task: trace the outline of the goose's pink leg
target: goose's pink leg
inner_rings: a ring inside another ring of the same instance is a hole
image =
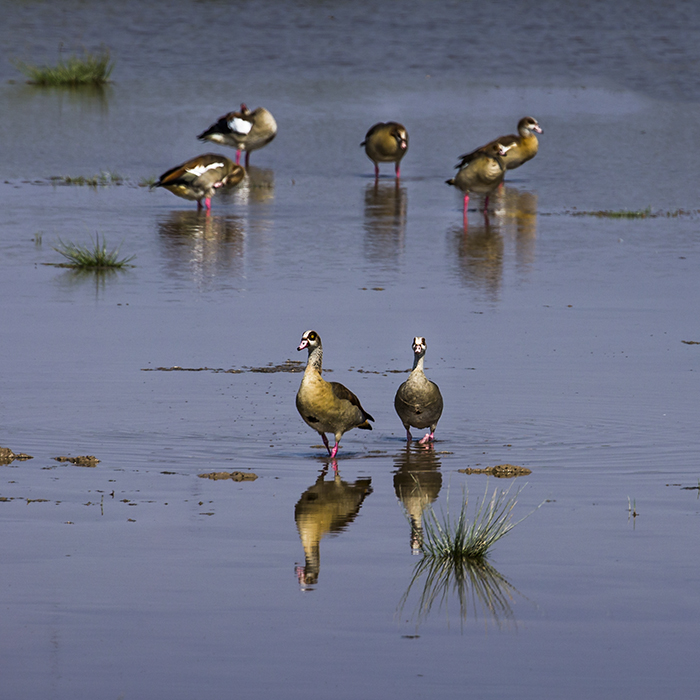
[[[411,442],[412,440],[412,436],[409,428],[406,429],[407,442]]]
[[[206,199],[205,197],[205,202],[207,213],[210,213],[211,209],[211,198],[207,197]]]
[[[379,177],[379,167],[377,163],[375,163],[375,179],[378,179]]]
[[[467,229],[468,225],[467,211],[468,209],[469,197],[468,192],[466,192],[464,198],[463,217],[463,221],[465,230]]]
[[[434,441],[434,432],[428,432],[420,441],[419,439],[419,444],[425,444]]]
[[[396,178],[399,179],[400,177],[400,162],[397,162],[395,166],[395,170]]]
[[[330,454],[331,459],[333,459],[336,457],[339,447],[339,442],[336,442],[333,449]]]
[[[238,166],[240,163],[241,151],[239,150],[238,149],[236,153],[236,157],[235,161]]]
[[[487,195],[484,200],[484,211],[485,213],[488,209],[489,199],[489,195]]]

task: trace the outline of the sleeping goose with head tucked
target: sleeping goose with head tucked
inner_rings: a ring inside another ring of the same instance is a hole
[[[304,421],[312,428],[320,434],[332,460],[336,457],[342,435],[353,428],[372,430],[369,421],[374,421],[373,417],[363,409],[358,398],[343,385],[337,382],[327,382],[322,377],[322,363],[323,351],[320,337],[317,332],[310,330],[303,334],[298,350],[308,349],[307,365],[296,398],[296,407]],[[325,433],[332,433],[336,439],[332,451]]]
[[[360,145],[364,147],[368,157],[375,165],[375,179],[379,179],[379,162],[394,162],[396,179],[400,179],[400,163],[408,148],[408,136],[405,126],[396,122],[374,124],[366,134],[365,139]]]
[[[248,169],[250,152],[261,148],[269,143],[275,138],[277,131],[277,124],[271,113],[263,107],[259,107],[251,111],[245,104],[241,104],[240,111],[227,113],[196,138],[236,148],[236,164],[240,163],[241,152],[246,151],[245,166]]]
[[[218,190],[225,186],[234,186],[240,183],[245,176],[245,170],[239,165],[234,164],[229,158],[215,154],[204,154],[191,159],[180,165],[174,167],[162,174],[157,182],[151,188],[162,187],[178,196],[190,200],[197,201],[198,209],[202,208],[203,199],[208,213],[211,208],[211,199]]]
[[[504,160],[507,150],[501,143],[495,143],[488,146],[483,150],[476,152],[470,160],[461,162],[455,166],[459,171],[455,177],[447,180],[446,184],[453,185],[464,192],[463,216],[465,228],[467,224],[467,212],[470,193],[485,195],[483,212],[488,210],[489,197],[503,181],[506,170]]]

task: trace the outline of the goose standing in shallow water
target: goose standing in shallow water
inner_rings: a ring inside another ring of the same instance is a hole
[[[197,137],[199,140],[208,141],[236,148],[236,164],[240,163],[241,152],[246,151],[245,166],[248,169],[250,152],[261,148],[269,143],[275,138],[277,131],[276,121],[269,111],[260,106],[251,112],[245,104],[241,104],[240,112],[231,112],[223,116],[215,123]]]
[[[507,149],[507,153],[503,157],[504,162],[507,170],[515,169],[535,156],[538,151],[538,140],[534,133],[540,134],[544,132],[534,117],[523,117],[518,124],[518,133],[499,137],[478,149],[469,153],[460,156],[460,162],[458,167],[462,167],[476,156],[479,152],[483,151],[497,143],[499,143]]]
[[[343,434],[353,428],[373,430],[368,421],[374,421],[373,417],[363,409],[358,398],[343,385],[337,382],[327,382],[322,377],[322,360],[323,352],[320,336],[312,329],[303,334],[298,350],[308,349],[308,361],[296,399],[296,407],[305,422],[320,434],[331,458],[335,459],[339,446],[339,442]],[[326,437],[327,431],[335,436],[335,444],[332,450]]]
[[[420,429],[429,428],[429,432],[419,441],[420,445],[434,441],[434,433],[443,410],[443,398],[437,385],[425,376],[423,366],[427,345],[424,337],[415,337],[412,346],[414,354],[414,362],[412,371],[408,379],[400,385],[396,393],[394,403],[396,411],[406,430],[408,443],[413,439],[409,427],[414,427]]]
[[[467,225],[467,211],[469,200],[469,193],[485,195],[483,212],[487,212],[490,194],[495,191],[503,181],[506,170],[503,158],[509,150],[499,143],[488,145],[484,150],[476,152],[469,161],[462,160],[455,168],[460,168],[456,176],[446,181],[446,184],[453,185],[464,192],[464,203],[463,214],[465,229]]]
[[[170,169],[161,175],[158,181],[151,188],[162,187],[178,196],[190,200],[197,201],[198,209],[202,208],[203,199],[208,212],[211,208],[211,199],[218,189],[226,185],[234,186],[241,182],[245,176],[245,170],[239,165],[235,164],[228,158],[215,154],[204,154],[191,159],[180,165]]]
[[[375,179],[379,178],[379,162],[394,162],[396,178],[400,178],[400,162],[408,150],[408,135],[404,126],[395,122],[374,124],[366,134],[365,139],[360,145],[365,147],[365,152],[375,165]]]

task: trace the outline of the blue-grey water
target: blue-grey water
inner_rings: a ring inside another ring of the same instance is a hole
[[[3,698],[453,698],[696,698],[698,681],[700,473],[700,274],[697,136],[700,125],[700,9],[694,3],[406,2],[2,2],[0,29],[0,445],[35,457],[0,467],[0,674]],[[444,599],[420,577],[410,585],[420,556],[411,555],[411,524],[431,502],[437,513],[509,485],[521,523],[493,547],[488,564]],[[139,185],[200,152],[235,152],[196,141],[196,135],[242,102],[268,107],[280,126],[275,141],[253,154],[247,183],[214,199],[209,218],[192,203]],[[257,368],[306,359],[295,348],[310,327],[322,334],[328,377],[350,387],[376,419],[373,432],[353,431],[342,437],[337,478],[293,405],[300,374],[212,371]],[[544,126],[537,157],[508,176],[485,221],[474,197],[465,234],[459,194],[445,185],[458,155],[514,128],[529,113]],[[440,386],[446,403],[433,451],[406,446],[392,398],[410,363],[414,335],[427,337],[426,373]],[[28,86],[14,62],[44,63],[106,45],[115,63],[111,84],[99,93]],[[411,138],[398,186],[387,164],[377,185],[360,143],[373,122],[404,122]],[[97,233],[135,265],[114,275],[80,275],[56,266],[60,241],[89,244]],[[95,188],[52,184],[52,177],[102,174],[120,175],[124,184]],[[505,463],[532,470],[513,482],[458,471]],[[640,220],[578,215],[585,212],[647,209],[654,215]],[[256,481],[202,480],[199,474],[233,470],[258,474]],[[93,469],[53,460],[58,456],[95,455],[102,461]]]

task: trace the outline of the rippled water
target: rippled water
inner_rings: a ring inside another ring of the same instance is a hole
[[[416,1],[371,3],[179,2],[168,3],[0,2],[0,145],[0,319],[0,445],[35,456],[0,467],[1,676],[7,698],[379,697],[690,698],[697,694],[699,457],[698,416],[700,256],[697,186],[699,11],[692,3],[453,3]],[[494,547],[489,561],[447,578],[412,553],[425,508],[455,509],[466,485],[471,502],[506,481],[458,471],[504,463],[529,468],[514,516],[529,516]],[[280,124],[277,139],[252,155],[249,179],[238,190],[215,197],[210,217],[162,190],[150,191],[138,183],[209,149],[195,135],[242,101],[268,107]],[[294,406],[299,373],[249,371],[306,359],[294,349],[309,327],[322,334],[328,378],[349,385],[376,419],[373,432],[353,431],[343,437],[336,476]],[[544,126],[538,157],[509,176],[486,221],[473,205],[464,234],[460,195],[445,185],[458,155],[514,128],[526,113]],[[434,450],[407,447],[392,399],[411,362],[411,339],[427,337],[426,373],[441,386],[446,403]],[[62,51],[96,50],[104,42],[116,62],[111,85],[99,93],[39,89],[25,84],[10,59],[53,63]],[[97,233],[135,259],[133,268],[100,278],[56,268],[58,240],[86,243]],[[359,144],[370,125],[389,118],[406,124],[411,140],[398,185],[385,165],[378,183]],[[124,184],[97,188],[51,185],[52,176],[94,176],[104,171],[121,175]],[[616,220],[575,213],[648,208],[654,217]],[[258,474],[256,481],[200,480],[199,474],[233,470]],[[55,456],[88,454],[102,460],[94,470],[54,461]]]

